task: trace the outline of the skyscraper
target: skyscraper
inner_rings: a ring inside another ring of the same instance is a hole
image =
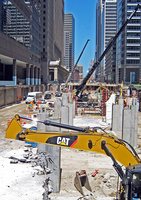
[[[117,41],[117,52],[116,73],[116,81],[120,83],[123,81],[123,82],[128,83],[138,82],[141,77],[141,26],[141,12],[139,11],[138,11],[128,24],[120,35]],[[141,3],[141,1],[137,0],[131,1],[132,0],[123,1],[125,0],[121,0],[117,1],[117,29],[119,30],[122,25],[124,22],[130,15],[137,5],[139,3]]]
[[[104,25],[103,23],[104,31],[104,51],[111,38],[115,36],[116,32],[117,22],[117,0],[105,0],[104,7],[104,13],[103,11],[104,19]],[[116,42],[111,48],[106,55],[104,60],[105,80],[106,82],[113,83],[115,82],[116,64]]]
[[[103,10],[103,8],[105,0],[97,0],[96,11],[96,46],[95,61],[97,61],[101,55],[104,47],[103,46],[103,42],[105,41],[102,41],[103,37],[103,27],[102,27],[104,23],[102,16]],[[99,81],[103,81],[104,79],[104,65],[103,60],[99,65],[97,69],[96,70],[96,79]]]
[[[63,64],[64,46],[64,0],[44,0],[42,1],[41,2],[41,31],[42,35],[41,52],[41,57],[42,77],[42,83],[47,84],[49,81],[49,62],[52,61],[60,60],[60,63]]]
[[[75,39],[75,20],[72,14],[70,13],[66,13],[64,19],[64,66],[71,71],[73,66],[74,66],[74,55]]]

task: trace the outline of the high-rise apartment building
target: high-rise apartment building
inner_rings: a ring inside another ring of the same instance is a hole
[[[64,19],[64,66],[65,66],[67,70],[68,68],[70,72],[71,71],[73,66],[74,66],[74,56],[75,40],[75,20],[72,14],[70,13],[66,13]]]
[[[117,48],[117,52],[116,73],[116,81],[120,83],[123,81],[123,82],[128,83],[138,82],[141,77],[141,26],[141,12],[138,10],[134,17],[131,20],[125,28],[118,38],[116,48]],[[137,5],[137,4],[141,2],[140,0],[128,0],[126,1],[122,0],[118,0],[117,3],[117,29],[119,30],[122,25],[124,22],[130,15]]]
[[[111,38],[115,36],[117,29],[117,0],[105,0],[104,6],[104,10],[103,14],[104,20],[103,26],[104,30],[104,36],[103,34],[104,40],[104,47],[103,51],[104,51]],[[104,62],[105,80],[107,82],[111,83],[115,83],[116,65],[116,43],[115,43],[108,52],[105,56]]]

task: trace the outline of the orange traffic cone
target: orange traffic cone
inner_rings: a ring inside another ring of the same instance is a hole
[[[22,125],[22,119],[20,117],[20,122]]]
[[[28,114],[28,118],[31,118],[31,114]]]
[[[26,121],[23,121],[23,124],[26,124]]]

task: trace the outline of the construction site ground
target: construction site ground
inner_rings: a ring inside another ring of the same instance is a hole
[[[28,117],[29,112],[25,109],[26,105],[24,101],[19,104],[17,104],[0,109],[0,172],[0,192],[0,200],[28,200],[26,199],[34,200],[42,200],[43,198],[42,194],[44,193],[43,182],[49,175],[42,174],[42,170],[39,166],[35,166],[33,162],[19,162],[11,163],[11,156],[21,159],[27,152],[30,153],[30,161],[35,160],[37,152],[37,147],[27,147],[27,143],[26,145],[25,142],[7,139],[5,139],[5,134],[7,126],[7,121],[12,119],[16,113],[17,114]],[[84,194],[87,194],[85,199],[108,200],[113,200],[116,194],[117,174],[113,168],[111,159],[109,157],[96,153],[82,151],[64,148],[61,148],[61,168],[62,168],[60,193],[53,193],[49,195],[51,200],[73,200],[84,199],[74,186],[74,178],[77,171],[86,170],[89,182],[92,189],[93,196],[83,187]],[[101,125],[102,119],[100,116],[88,116],[84,117],[80,116],[76,118],[75,124],[84,126],[86,122],[95,121],[93,122],[100,123],[96,126]],[[139,111],[138,128],[138,145],[136,149],[140,156],[141,148],[141,114]],[[95,171],[95,170],[99,170],[94,178],[91,173]],[[121,138],[121,134],[119,131],[117,134]]]

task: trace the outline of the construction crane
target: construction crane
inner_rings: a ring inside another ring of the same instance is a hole
[[[78,87],[76,92],[76,96],[81,96],[83,89],[85,86],[88,80],[91,76],[96,68],[97,68],[104,57],[110,49],[115,42],[117,38],[118,38],[120,34],[124,29],[129,22],[136,13],[137,11],[141,6],[141,5],[138,4],[129,17],[121,27],[114,37],[112,38],[111,39],[111,40],[104,51],[100,57],[93,65],[88,72],[86,76],[83,80],[81,84]]]
[[[84,47],[81,52],[80,56],[79,56],[77,61],[75,65],[73,67],[70,73],[69,74],[64,86],[64,89],[67,87],[68,83],[69,82],[72,75],[81,57],[87,45],[90,40],[88,39]]]

